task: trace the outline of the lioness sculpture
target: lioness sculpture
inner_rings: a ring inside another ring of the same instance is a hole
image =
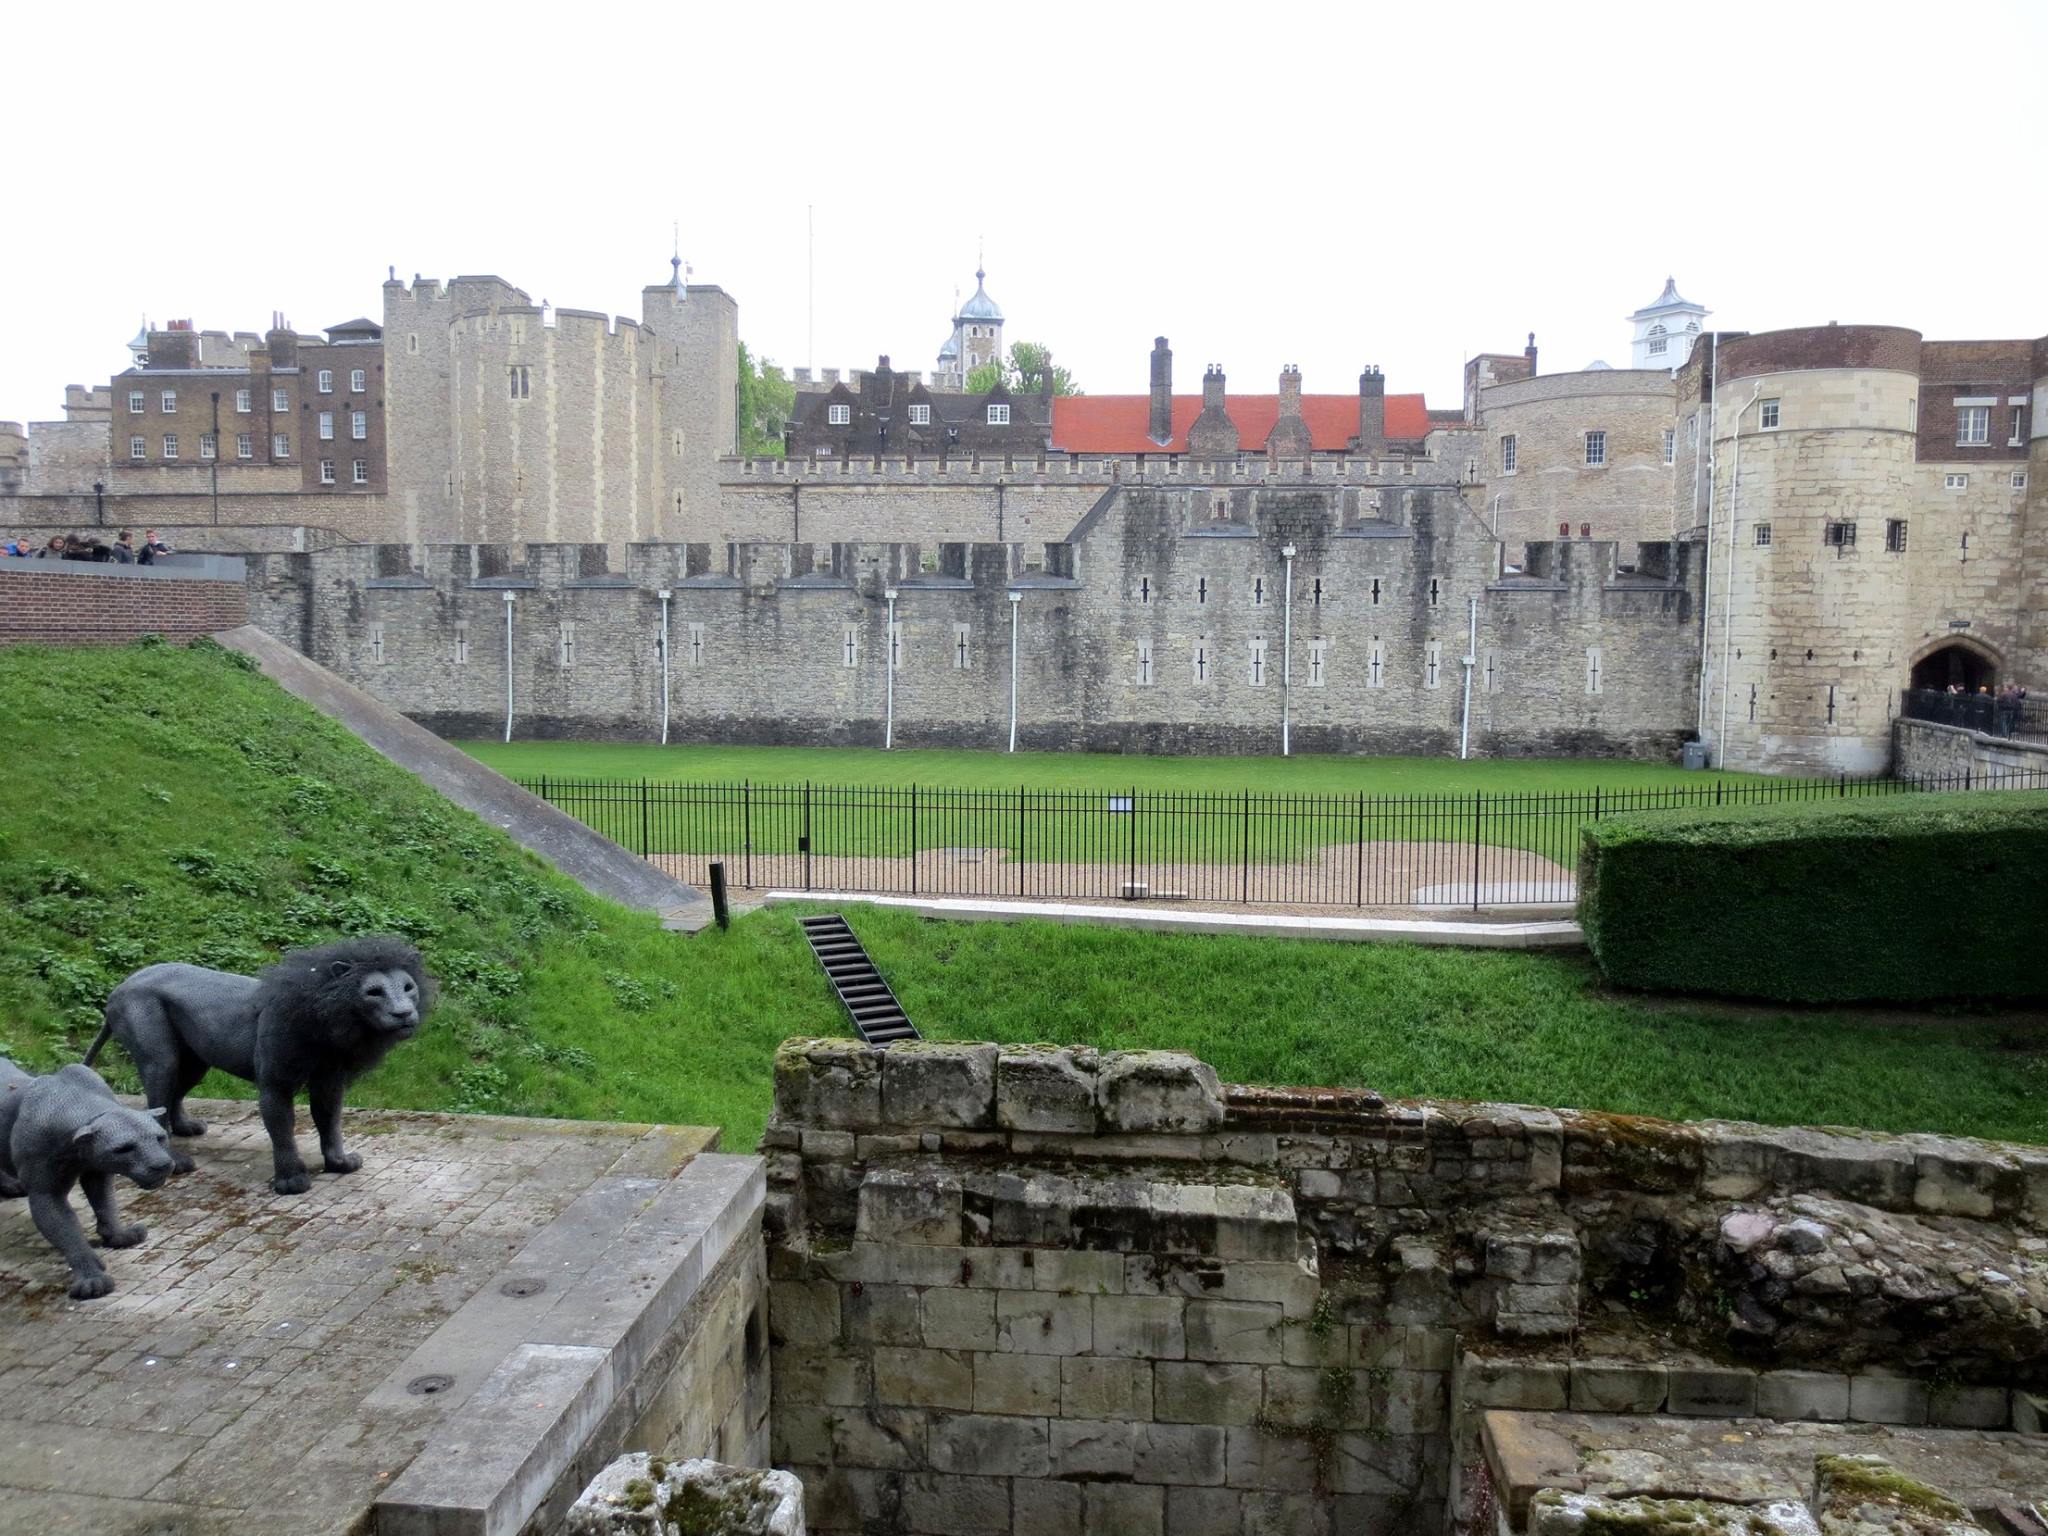
[[[262,1120],[273,1144],[273,1189],[280,1194],[304,1193],[311,1183],[295,1143],[294,1094],[305,1087],[326,1171],[345,1174],[361,1167],[361,1158],[343,1149],[340,1118],[344,1088],[417,1031],[434,994],[417,949],[395,937],[365,937],[294,952],[256,978],[175,963],[145,967],[118,984],[107,1000],[104,1026],[85,1058],[90,1063],[109,1038],[120,1040],[136,1063],[150,1108],[164,1110],[172,1136],[203,1135],[206,1126],[184,1112],[184,1098],[211,1067],[256,1083]],[[174,1149],[180,1172],[194,1167],[189,1155]]]
[[[26,1193],[36,1227],[67,1261],[72,1277],[68,1294],[79,1301],[101,1297],[115,1289],[102,1261],[91,1249],[68,1199],[73,1183],[81,1185],[93,1210],[101,1243],[108,1248],[128,1248],[145,1240],[146,1227],[121,1223],[114,1197],[113,1175],[124,1175],[146,1190],[156,1188],[172,1174],[173,1160],[159,1116],[122,1105],[94,1070],[74,1063],[47,1077],[31,1078],[11,1062],[0,1062],[0,1170],[18,1193]]]

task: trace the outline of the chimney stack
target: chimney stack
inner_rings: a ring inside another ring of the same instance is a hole
[[[1310,460],[1314,444],[1302,410],[1301,374],[1297,365],[1289,364],[1284,367],[1279,377],[1276,420],[1267,442],[1268,460],[1275,465],[1284,460]]]
[[[1155,337],[1155,344],[1151,355],[1149,437],[1153,443],[1163,447],[1172,440],[1172,355],[1166,336]]]
[[[1384,449],[1386,442],[1384,388],[1383,376],[1377,366],[1369,364],[1359,377],[1358,446],[1361,451],[1374,452]]]
[[[1221,365],[1209,364],[1204,374],[1202,410],[1189,430],[1187,452],[1198,457],[1218,458],[1234,456],[1239,450],[1239,433],[1226,408],[1226,379]]]
[[[1528,377],[1535,377],[1538,370],[1537,366],[1538,352],[1534,333],[1530,331],[1524,354],[1528,369]]]

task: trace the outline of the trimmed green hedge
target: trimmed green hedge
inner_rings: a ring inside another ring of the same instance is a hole
[[[2048,793],[1999,791],[1797,802],[1624,815],[1589,825],[1583,834],[1579,866],[1579,915],[1589,946],[1609,981],[1634,988],[1801,1002],[2027,999],[2048,996]]]

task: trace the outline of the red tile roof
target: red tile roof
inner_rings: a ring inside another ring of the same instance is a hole
[[[1148,395],[1080,395],[1056,398],[1053,403],[1052,445],[1056,451],[1083,453],[1185,452],[1188,430],[1201,411],[1200,395],[1178,395],[1173,398],[1171,442],[1162,446],[1149,439],[1150,400]],[[1357,433],[1358,396],[1354,395],[1303,395],[1302,408],[1315,451],[1342,451]],[[1225,409],[1238,427],[1242,451],[1262,451],[1278,416],[1278,396],[1268,395],[1228,395]],[[1387,437],[1396,440],[1420,440],[1428,434],[1430,423],[1423,395],[1386,395],[1385,418]]]

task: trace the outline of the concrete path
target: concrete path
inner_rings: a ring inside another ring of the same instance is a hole
[[[1560,920],[1502,922],[1164,910],[1125,905],[1007,902],[967,898],[892,897],[847,892],[771,890],[762,897],[763,906],[793,903],[867,904],[909,911],[923,917],[969,921],[1036,920],[1160,931],[1360,942],[1401,942],[1435,946],[1523,949],[1583,947],[1584,935],[1575,922]]]
[[[658,914],[666,928],[692,934],[711,922],[709,896],[678,881],[525,790],[255,626],[243,626],[214,636],[222,645],[252,657],[264,673],[294,695],[345,726],[383,756],[416,775],[442,795],[478,815],[601,898]]]

